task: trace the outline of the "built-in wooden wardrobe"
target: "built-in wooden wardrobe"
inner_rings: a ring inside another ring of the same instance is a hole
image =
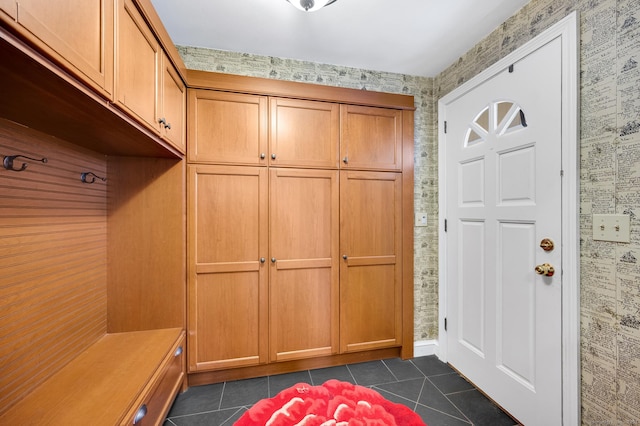
[[[188,261],[188,365],[191,385],[393,356],[411,357],[413,346],[413,97],[193,71],[188,71]]]
[[[204,383],[413,354],[413,97],[187,70],[149,0],[0,0],[0,341],[0,424],[34,424],[44,419],[52,424],[160,424],[180,389]]]
[[[0,235],[0,424],[161,424],[177,393],[185,388],[186,358],[186,185],[185,181],[186,91],[181,60],[148,0],[0,0]]]

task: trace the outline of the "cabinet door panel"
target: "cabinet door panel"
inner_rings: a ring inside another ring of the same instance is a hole
[[[331,276],[332,270],[330,266],[310,268],[288,269],[283,262],[275,266],[277,272],[273,273],[274,279],[270,284],[272,297],[270,306],[271,312],[271,344],[272,350],[271,361],[279,361],[335,354],[337,347],[334,343],[333,335],[338,331],[333,329],[336,325],[333,311],[336,305],[331,289]]]
[[[186,87],[165,53],[163,51],[162,58],[162,78],[161,103],[160,107],[161,113],[161,117],[167,122],[162,127],[162,136],[177,148],[184,153],[186,148]]]
[[[338,321],[339,317],[338,302],[338,256],[339,208],[338,171],[325,170],[271,169],[270,174],[270,254],[275,261],[270,264],[270,333],[271,361],[277,361],[332,354],[338,351]]]
[[[7,15],[14,20],[17,18],[17,1],[15,0],[0,0],[0,11]]]
[[[198,274],[195,285],[196,305],[195,326],[197,330],[197,344],[189,350],[195,350],[196,372],[211,369],[256,365],[262,362],[261,356],[262,342],[260,318],[260,301],[261,295],[259,271],[208,274]]]
[[[63,0],[54,1],[48,0],[19,0],[18,5],[18,22],[41,42],[57,54],[57,59],[85,80],[111,94],[113,86],[113,0],[87,0],[83,1]]]
[[[190,162],[211,163],[229,163],[253,165],[267,165],[267,97],[259,96],[218,92],[210,90],[189,90],[189,95],[188,158]]]
[[[342,160],[341,168],[347,169],[402,171],[402,111],[382,108],[347,105],[341,105],[341,156]]]
[[[268,329],[268,310],[267,265],[260,260],[267,257],[268,241],[267,203],[268,193],[267,169],[262,168],[222,166],[189,165],[189,219],[188,223],[189,291],[189,371],[199,371],[259,364],[267,361]]]
[[[160,57],[160,46],[138,10],[131,0],[118,0],[117,42],[116,77],[116,100],[118,104],[144,124],[159,132],[158,115],[158,84]]]
[[[341,253],[348,257],[341,261],[340,284],[340,340],[341,352],[348,352],[401,345],[402,332],[402,177],[400,173],[380,172],[364,172],[342,171],[341,176]]]
[[[325,102],[270,98],[271,117],[270,140],[270,155],[275,155],[275,160],[272,156],[269,161],[271,165],[328,168],[338,168],[339,142],[339,105]]]

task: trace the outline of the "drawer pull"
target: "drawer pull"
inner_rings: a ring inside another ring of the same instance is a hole
[[[176,350],[174,354],[174,357],[180,356],[183,352],[183,350],[182,346],[179,346]]]
[[[137,424],[138,423],[146,416],[147,412],[147,408],[146,404],[143,404],[136,413],[135,418],[134,416],[133,424]]]

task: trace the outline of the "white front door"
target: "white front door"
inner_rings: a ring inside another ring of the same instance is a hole
[[[446,105],[446,199],[447,351],[449,363],[520,421],[529,426],[562,424],[562,175],[562,83],[561,39],[555,39],[516,62],[512,69],[506,68]],[[556,245],[542,248],[543,239]]]

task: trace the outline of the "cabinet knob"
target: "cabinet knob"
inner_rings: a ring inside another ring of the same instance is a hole
[[[343,161],[343,163],[347,164],[348,162],[348,156],[345,156],[342,161]]]
[[[171,129],[171,125],[170,123],[166,123],[165,128],[166,129]]]
[[[274,161],[276,159],[276,155],[274,152],[272,155],[271,153],[271,157]]]
[[[179,346],[174,353],[174,357],[178,357],[179,356],[183,353],[183,349],[182,346]]]
[[[167,123],[165,118],[163,117],[158,120],[159,124],[161,124],[166,127]]]
[[[272,257],[271,260],[272,263],[275,263],[276,262],[276,258],[274,257]]]
[[[138,410],[135,415],[133,422],[133,424],[137,424],[138,423],[146,416],[147,412],[147,408],[146,404],[143,404]]]
[[[260,260],[261,263],[265,263],[266,261],[267,260],[263,257],[261,257]]]
[[[346,259],[347,261],[348,257],[346,254],[342,256],[345,261]]]
[[[261,159],[265,159],[266,155],[265,153],[261,153],[260,156]]]

